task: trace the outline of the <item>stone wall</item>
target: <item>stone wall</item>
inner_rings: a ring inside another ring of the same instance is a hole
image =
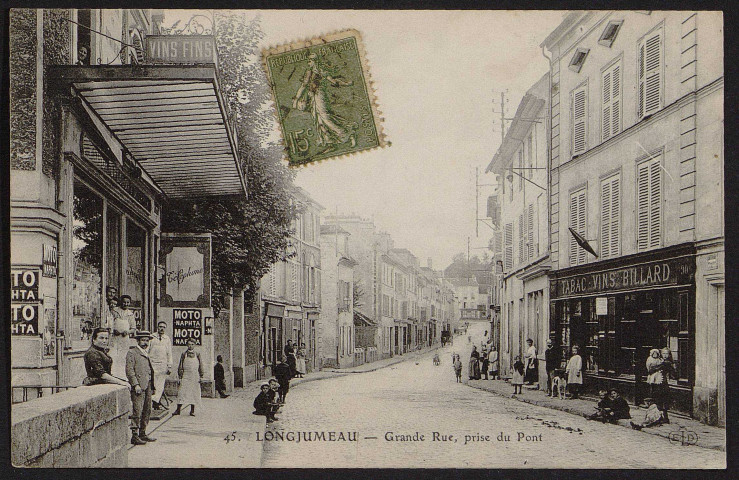
[[[130,437],[129,422],[128,418],[131,407],[129,390],[125,387],[114,385],[98,385],[87,387],[80,387],[12,406],[11,419],[11,456],[13,465],[17,467],[103,467],[114,468],[127,467],[127,448]]]

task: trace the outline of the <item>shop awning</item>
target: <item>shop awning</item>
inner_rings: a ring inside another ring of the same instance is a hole
[[[204,65],[114,66],[56,66],[51,76],[85,104],[169,197],[176,198],[199,196],[238,195],[246,193],[245,179],[240,167],[235,137],[227,116],[213,64]]]

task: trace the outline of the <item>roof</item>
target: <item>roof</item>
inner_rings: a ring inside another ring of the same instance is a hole
[[[555,28],[544,40],[540,45],[540,47],[545,47],[549,49],[570,29],[575,26],[578,21],[587,14],[587,12],[579,11],[574,11],[566,14],[560,25]]]
[[[297,186],[293,186],[295,195],[300,201],[313,204],[315,206],[320,210],[325,210],[325,207],[324,207],[312,198],[310,194],[304,189]]]
[[[361,312],[355,309],[353,319],[354,317],[354,326],[375,326],[378,324],[374,320],[369,317]]]
[[[351,235],[347,230],[343,229],[340,225],[332,224],[322,224],[320,227],[320,235],[329,234],[336,234],[338,233],[347,235]]]
[[[479,284],[474,276],[470,278],[448,278],[449,282],[455,287],[461,287],[466,286],[477,287]]]
[[[94,121],[101,124],[170,198],[201,196],[246,195],[246,187],[244,175],[241,169],[234,129],[229,120],[218,82],[214,64],[143,66],[133,68],[128,65],[93,66],[61,65],[51,67],[49,77],[62,92],[80,98],[83,107]]]
[[[506,133],[503,141],[490,163],[486,168],[485,173],[494,171],[500,175],[513,160],[513,156],[518,149],[522,147],[526,135],[529,131],[546,103],[545,99],[533,93],[537,86],[546,78],[548,83],[548,74],[545,74],[524,96],[519,104],[512,122]]]

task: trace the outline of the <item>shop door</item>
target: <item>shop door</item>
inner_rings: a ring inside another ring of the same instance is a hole
[[[638,316],[636,334],[638,340],[636,344],[634,359],[635,389],[634,394],[634,401],[637,405],[643,403],[643,399],[650,395],[649,386],[646,382],[647,373],[646,363],[650,350],[655,348],[660,349],[660,326],[652,309],[642,309]]]
[[[725,330],[724,285],[714,287],[715,295],[717,329],[718,360],[717,364],[718,372],[717,392],[718,400],[718,422],[719,426],[725,426],[726,422],[726,395],[725,372]]]

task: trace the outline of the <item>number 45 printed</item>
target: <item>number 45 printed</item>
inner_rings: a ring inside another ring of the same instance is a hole
[[[310,147],[310,139],[307,137],[313,137],[314,133],[312,128],[308,128],[306,129],[296,130],[288,133],[288,142],[291,154],[305,155],[308,151]]]

